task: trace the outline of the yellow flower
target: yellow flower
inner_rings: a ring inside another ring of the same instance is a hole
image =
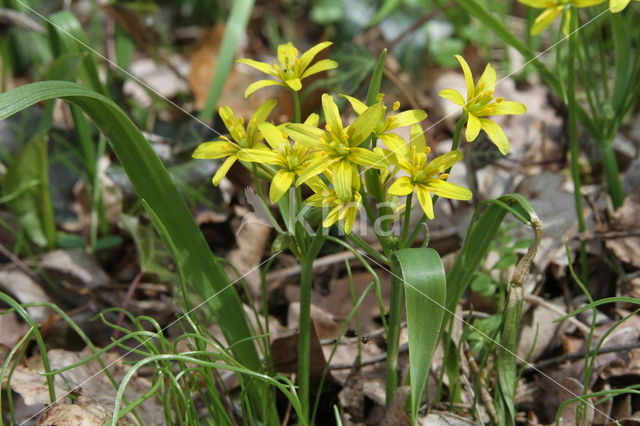
[[[393,112],[388,114],[380,120],[374,129],[373,133],[386,144],[387,139],[392,138],[400,138],[400,136],[392,132],[392,130],[413,125],[427,118],[427,113],[422,110],[409,110],[398,113],[396,112],[400,107],[400,103],[396,101],[391,108]],[[341,95],[347,99],[356,113],[360,116],[367,109],[367,105],[355,98],[345,95]]]
[[[318,153],[318,158],[309,164],[305,170],[298,178],[296,185],[300,185],[312,177],[324,172],[330,168],[333,172],[331,181],[338,197],[345,202],[353,199],[352,188],[353,181],[359,179],[356,165],[379,168],[384,168],[383,157],[380,153],[359,146],[371,136],[374,128],[383,117],[385,109],[383,105],[379,103],[367,108],[349,127],[343,127],[338,108],[330,94],[324,94],[321,99],[326,123],[325,130],[306,124],[288,124],[290,136],[297,142],[312,149]]]
[[[311,187],[314,190],[315,194],[306,199],[305,203],[315,207],[326,208],[330,209],[322,224],[325,227],[329,227],[339,221],[343,224],[344,231],[348,234],[351,233],[358,212],[362,205],[362,198],[359,192],[360,183],[359,179],[353,181],[354,186],[349,199],[344,199],[339,196],[334,189],[329,189],[321,179],[317,179]],[[327,174],[331,175],[331,171]]]
[[[264,150],[269,149],[260,142],[263,138],[258,128],[258,124],[264,122],[275,106],[276,100],[268,100],[260,105],[251,117],[245,128],[243,118],[235,116],[231,108],[224,106],[219,109],[219,114],[229,132],[231,139],[223,136],[218,140],[201,143],[192,154],[193,158],[202,159],[210,159],[227,158],[218,169],[212,180],[213,185],[217,185],[226,174],[234,163],[238,160],[238,153],[243,149],[260,149]]]
[[[436,158],[429,162],[427,158],[430,151],[428,147],[421,151],[416,146],[403,144],[391,147],[396,153],[396,159],[398,166],[408,174],[395,180],[387,192],[391,195],[403,196],[415,192],[419,202],[427,218],[434,219],[434,213],[431,193],[442,197],[459,200],[469,200],[472,196],[472,191],[446,181],[449,175],[443,172],[453,166],[462,156],[461,151],[455,150]]]
[[[609,0],[609,9],[612,13],[616,13],[620,12],[625,9],[630,2],[632,0]],[[634,0],[636,1],[640,1],[640,0]]]
[[[236,61],[250,66],[268,75],[275,77],[277,80],[266,79],[257,81],[248,86],[244,94],[246,98],[256,91],[264,87],[278,85],[296,91],[300,91],[302,87],[302,80],[312,75],[325,71],[337,68],[338,64],[334,60],[325,59],[321,60],[310,66],[312,61],[318,53],[333,44],[327,41],[318,44],[312,47],[300,56],[297,48],[291,43],[279,45],[277,51],[277,55],[278,63],[273,65],[249,59],[241,59]]]
[[[496,123],[483,117],[494,115],[521,114],[526,113],[526,108],[522,103],[513,101],[504,101],[503,97],[494,98],[494,93],[497,79],[495,70],[489,63],[475,86],[471,71],[466,61],[460,55],[455,55],[463,70],[467,94],[466,99],[455,89],[445,89],[439,92],[440,96],[462,106],[467,115],[466,138],[468,142],[475,141],[481,129],[486,132],[489,138],[497,147],[501,153],[506,155],[510,148],[508,139],[501,127]]]
[[[281,129],[270,123],[265,122],[258,125],[260,131],[272,150],[248,149],[241,150],[238,155],[241,160],[251,162],[259,162],[277,166],[281,168],[275,173],[270,186],[269,197],[272,203],[276,203],[287,191],[291,186],[296,175],[300,175],[315,157],[311,150],[306,147],[299,144],[291,144],[286,135]]]
[[[568,35],[570,30],[570,22],[572,18],[572,7],[579,8],[584,8],[599,4],[606,0],[518,0],[519,2],[534,8],[545,9],[536,19],[530,31],[532,35],[538,35],[552,23],[560,13],[565,13],[563,31],[565,35]],[[620,2],[626,0],[609,0],[612,2]]]

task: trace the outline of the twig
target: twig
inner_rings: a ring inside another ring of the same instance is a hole
[[[587,351],[571,353],[560,356],[543,361],[540,362],[527,367],[523,370],[523,374],[527,374],[556,364],[560,364],[567,361],[581,359],[587,357],[615,352],[619,352],[632,349],[640,348],[640,342],[635,342],[629,344],[609,346],[601,349],[598,351]]]
[[[400,42],[406,37],[421,27],[434,18],[439,14],[453,6],[453,3],[449,3],[435,9],[418,19],[411,25],[386,44],[385,48],[390,50],[396,45]]]
[[[0,253],[8,258],[11,262],[15,264],[17,268],[23,272],[30,277],[37,280],[39,276],[29,268],[21,259],[16,256],[10,251],[2,244],[0,242]]]
[[[531,295],[525,295],[524,298],[526,301],[534,304],[539,305],[562,316],[568,314],[560,308],[548,302],[542,298],[537,296]],[[578,328],[585,333],[590,333],[590,327],[584,324],[575,318],[573,317],[566,319]]]
[[[18,26],[35,32],[39,34],[46,34],[45,28],[25,13],[10,9],[0,9],[0,25],[5,25],[9,26],[12,25]]]
[[[144,275],[144,271],[140,270],[134,278],[129,287],[126,294],[122,304],[122,309],[125,310],[128,308],[129,303],[133,296],[141,280]],[[122,326],[124,322],[125,316],[124,312],[120,312],[117,318],[116,324],[119,326]],[[113,339],[118,339],[120,336],[120,330],[116,329],[113,336]]]
[[[343,251],[315,259],[313,263],[313,270],[317,269],[347,260],[347,261],[356,259],[356,256],[350,251]],[[272,281],[300,274],[301,270],[300,265],[296,265],[284,268],[273,271],[266,274],[266,281]],[[382,247],[378,244],[372,246],[374,249],[379,251]]]

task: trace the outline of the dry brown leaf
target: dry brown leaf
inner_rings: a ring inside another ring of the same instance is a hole
[[[0,345],[3,345],[12,348],[24,334],[28,330],[28,326],[24,323],[18,322],[15,312],[9,312],[0,315]],[[0,362],[2,362],[1,358]]]
[[[21,303],[50,302],[50,299],[39,284],[26,274],[18,269],[8,268],[4,270],[0,270],[0,290],[5,292],[11,295]],[[31,307],[27,309],[32,318],[38,323],[42,323],[47,320],[49,313],[48,307]]]
[[[593,405],[587,405],[580,422],[578,422],[577,409],[581,404],[580,400],[565,406],[559,417],[559,424],[562,426],[574,426],[580,424],[590,425],[593,419],[594,413]],[[562,402],[569,400],[583,394],[584,388],[582,384],[577,380],[571,377],[567,377],[559,383],[563,386],[559,389],[558,394],[559,400]]]
[[[451,413],[443,412],[431,412],[426,417],[418,419],[418,424],[421,426],[478,426],[478,424],[464,418]]]
[[[62,425],[69,426],[101,426],[111,419],[112,412],[101,405],[81,397],[77,404],[66,404],[62,403],[51,406],[38,420],[38,426],[58,426]],[[120,420],[117,425],[123,425],[127,422]]]
[[[78,249],[76,250],[57,250],[44,254],[41,258],[40,266],[47,271],[50,276],[63,284],[69,284],[79,290],[94,289],[107,286],[110,282],[110,278],[102,269],[95,259],[84,251]]]
[[[636,235],[622,238],[610,238],[605,240],[605,246],[609,249],[622,261],[630,264],[637,268],[640,268],[640,238],[637,234],[640,229],[640,214],[637,213],[640,209],[640,195],[636,194],[626,198],[623,205],[615,211],[611,220],[611,230],[622,234],[627,233]]]

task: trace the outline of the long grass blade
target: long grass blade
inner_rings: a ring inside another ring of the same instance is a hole
[[[214,110],[221,95],[228,76],[232,68],[238,46],[245,31],[253,8],[254,0],[235,0],[232,4],[232,8],[228,19],[226,25],[217,61],[217,63],[205,105],[199,115],[201,119],[209,119],[212,115]]]
[[[112,148],[129,177],[139,197],[150,207],[155,218],[154,224],[160,223],[168,244],[173,250],[176,262],[180,266],[185,280],[213,311],[238,362],[250,370],[261,371],[261,365],[239,297],[229,281],[222,267],[212,254],[186,205],[179,194],[166,169],[149,144],[133,123],[117,105],[106,97],[73,83],[55,81],[34,83],[0,94],[0,121],[36,103],[57,98],[66,100],[78,106],[89,116],[110,141]],[[266,397],[267,389],[258,383],[247,390],[256,407],[260,407]]]

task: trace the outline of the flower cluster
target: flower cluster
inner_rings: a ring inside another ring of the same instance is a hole
[[[314,113],[302,123],[283,123],[276,125],[266,121],[275,106],[275,101],[267,101],[260,106],[246,124],[227,107],[220,108],[219,113],[231,136],[201,144],[192,155],[197,158],[226,158],[212,180],[217,185],[234,163],[239,161],[258,176],[258,171],[269,180],[269,200],[277,204],[290,188],[305,185],[314,192],[303,201],[306,205],[329,209],[322,223],[326,228],[340,222],[346,233],[350,233],[363,202],[371,195],[398,206],[398,198],[415,194],[426,218],[434,219],[433,195],[458,200],[469,200],[472,196],[471,191],[447,181],[452,166],[461,159],[462,153],[456,150],[432,159],[419,123],[427,117],[426,111],[418,110],[401,111],[397,101],[389,109],[383,102],[384,95],[379,95],[375,103],[368,105],[354,97],[342,95],[358,117],[349,124],[345,123],[334,96],[325,93],[321,98],[324,125],[320,126],[320,117]],[[489,64],[476,86],[465,60],[458,56],[467,85],[467,98],[450,88],[440,94],[463,107],[467,121],[466,140],[474,141],[482,128],[503,153],[508,153],[509,144],[499,125],[484,117],[502,114],[521,114],[526,110],[522,104],[493,97],[496,73]],[[239,60],[274,78],[253,83],[245,92],[247,96],[262,87],[278,85],[297,92],[302,88],[302,80],[310,75],[335,68],[338,64],[327,59],[311,63],[316,54],[331,44],[327,42],[316,45],[300,56],[291,42],[278,47],[278,64],[272,65],[248,59]],[[410,138],[404,139],[394,130],[410,126]],[[374,177],[377,193],[371,188],[372,182],[363,178],[367,170]]]
[[[563,33],[568,36],[571,26],[571,20],[573,19],[574,9],[591,7],[603,3],[608,0],[518,0],[519,2],[531,7],[545,10],[536,18],[530,30],[532,35],[538,35],[548,27],[558,16],[563,15]],[[609,9],[612,13],[616,13],[620,12],[626,8],[631,0],[609,0]]]

